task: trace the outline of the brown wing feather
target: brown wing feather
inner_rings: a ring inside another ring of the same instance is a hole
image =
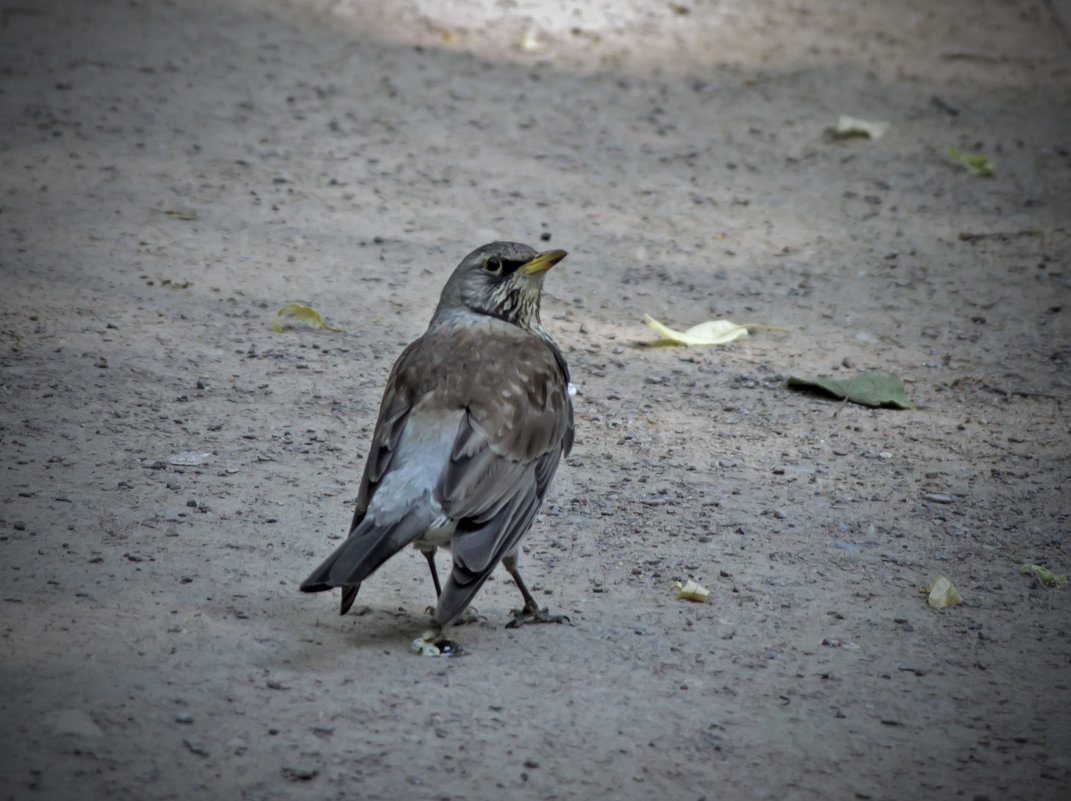
[[[446,409],[466,409],[474,425],[459,431],[453,459],[444,471],[442,485],[458,488],[472,484],[462,476],[467,459],[486,447],[508,462],[529,462],[552,449],[564,447],[566,455],[572,442],[573,414],[567,392],[568,372],[556,347],[497,320],[490,320],[491,332],[468,326],[443,326],[430,330],[408,346],[395,363],[387,382],[358,495],[352,528],[359,524],[382,477],[390,467],[391,458],[412,410],[419,403]],[[466,516],[471,508],[485,508],[486,499],[476,495],[467,503],[446,512],[451,515]],[[435,359],[440,354],[450,354],[449,365]],[[462,498],[456,491],[448,493],[450,499]],[[487,333],[495,335],[489,348]]]
[[[435,494],[446,514],[455,519],[474,517],[486,520],[489,511],[502,506],[523,473],[532,470],[539,459],[549,453],[556,453],[555,461],[567,451],[572,442],[573,412],[568,393],[568,377],[552,345],[529,335],[496,342],[496,347],[485,347],[468,360],[463,389],[452,400],[468,412],[459,427],[450,461],[441,475]],[[458,338],[463,343],[471,336],[464,334]],[[547,482],[541,482],[540,499]]]
[[[445,513],[459,522],[452,541],[453,571],[443,590],[437,612],[439,623],[448,624],[460,614],[503,556],[516,546],[532,523],[560,460],[571,448],[573,437],[573,410],[568,394],[568,373],[561,355],[552,344],[530,337],[500,346],[470,367],[465,416],[461,423],[450,460],[434,492]]]

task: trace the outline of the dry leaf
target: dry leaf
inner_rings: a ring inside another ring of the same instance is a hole
[[[319,312],[312,307],[300,304],[293,303],[282,307],[276,314],[272,324],[272,331],[277,332],[281,332],[281,328],[279,324],[279,320],[282,315],[288,313],[309,324],[318,329],[322,330],[339,331],[340,329],[333,328],[325,324]]]
[[[159,277],[158,279],[160,286],[172,289],[184,289],[189,288],[192,284],[191,280],[178,281],[163,277]]]
[[[440,630],[430,630],[425,632],[411,643],[412,650],[423,656],[436,657],[449,657],[461,655],[464,651],[457,642],[444,637]]]
[[[683,599],[698,602],[705,602],[709,594],[709,590],[693,580],[690,579],[685,582],[675,581],[671,586],[676,591],[678,599]]]
[[[538,36],[537,29],[530,28],[525,31],[519,44],[521,50],[528,52],[534,52],[541,48]]]
[[[875,140],[881,138],[889,128],[890,123],[883,121],[869,121],[841,114],[838,118],[835,133],[840,137],[857,136],[866,136]]]
[[[964,601],[951,582],[945,576],[939,575],[930,583],[928,590],[928,602],[931,607],[936,608],[943,608],[959,604]]]
[[[436,640],[441,637],[441,633],[432,631],[427,631],[412,642],[411,647],[413,651],[423,656],[440,657],[442,653],[436,644]]]
[[[682,332],[668,327],[646,314],[645,319],[649,326],[659,332],[663,338],[677,344],[690,345],[717,345],[726,344],[747,335],[747,328],[766,328],[787,333],[787,329],[758,324],[746,324],[740,325],[727,320],[714,320],[698,324]]]
[[[183,221],[193,221],[198,219],[198,215],[196,210],[188,208],[175,208],[163,210],[164,214]]]

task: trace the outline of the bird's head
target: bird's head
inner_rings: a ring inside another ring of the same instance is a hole
[[[463,310],[495,317],[517,325],[534,334],[546,336],[540,321],[540,299],[544,274],[567,255],[564,250],[552,250],[541,253],[526,245],[512,242],[494,242],[482,246],[467,255],[455,269],[444,287],[435,317]]]

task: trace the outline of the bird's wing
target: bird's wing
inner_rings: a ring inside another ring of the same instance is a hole
[[[427,342],[425,337],[421,337],[410,344],[398,358],[393,366],[386,385],[360,485],[353,519],[350,528],[351,532],[357,528],[364,516],[371,498],[383,477],[388,471],[414,405],[419,396],[424,378]]]
[[[450,457],[436,487],[435,497],[446,515],[459,522],[452,541],[453,570],[440,598],[437,617],[441,623],[449,623],[460,614],[501,558],[512,549],[530,527],[560,460],[571,448],[573,433],[573,410],[568,394],[568,374],[559,353],[547,343],[533,338],[520,341],[510,349],[508,365],[486,360],[471,371],[469,401],[459,427]]]
[[[358,585],[393,555],[425,533],[443,511],[432,495],[443,464],[448,462],[459,423],[463,416],[462,410],[431,409],[419,406],[407,414],[406,422],[390,449],[390,468],[373,484],[365,505],[355,516],[357,522],[346,539],[302,585],[302,589],[311,592],[343,586],[342,613],[346,612],[356,596]]]
[[[353,602],[360,583],[395,553],[423,533],[437,514],[429,501],[439,471],[435,464],[446,461],[459,414],[447,422],[447,435],[435,435],[435,425],[421,425],[419,413],[411,428],[414,402],[420,396],[423,382],[422,365],[426,364],[425,343],[419,338],[405,350],[395,363],[388,381],[361,482],[355,511],[347,539],[311,573],[301,586],[302,591],[317,592],[340,586],[344,588],[341,607],[343,615]]]

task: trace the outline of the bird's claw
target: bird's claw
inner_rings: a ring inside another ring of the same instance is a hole
[[[451,624],[455,626],[482,623],[486,622],[486,616],[480,614],[475,608],[470,606],[464,610],[458,619]],[[436,613],[436,608],[430,605],[425,608],[425,613],[434,620]]]
[[[550,615],[547,608],[540,609],[527,607],[523,609],[511,610],[513,618],[510,622],[506,624],[506,628],[518,628],[523,625],[531,623],[552,623],[572,625],[570,618],[565,615]]]

